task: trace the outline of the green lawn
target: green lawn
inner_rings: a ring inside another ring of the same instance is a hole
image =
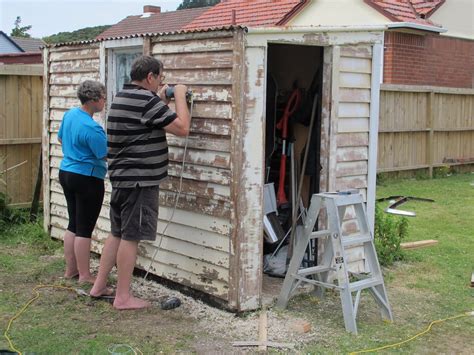
[[[270,312],[306,319],[312,323],[311,340],[298,352],[305,353],[344,353],[377,347],[402,341],[424,330],[431,321],[474,310],[474,288],[468,287],[474,268],[474,173],[432,180],[402,180],[385,182],[385,186],[378,186],[377,196],[404,195],[432,198],[434,203],[410,202],[399,208],[416,211],[417,217],[409,219],[409,241],[435,239],[439,241],[437,245],[421,249],[406,251],[404,260],[384,270],[385,280],[394,317],[394,323],[386,323],[381,320],[377,307],[367,292],[363,294],[359,309],[358,320],[359,336],[345,333],[338,293],[331,292],[321,301],[309,295],[295,297],[290,302],[288,310]],[[87,301],[67,291],[41,290],[41,297],[14,323],[10,333],[15,344],[22,351],[46,354],[107,354],[110,344],[126,343],[138,347],[145,355],[159,352],[170,353],[182,351],[206,353],[225,343],[228,351],[230,342],[224,338],[225,328],[210,335],[194,320],[179,312],[167,313],[158,309],[135,312],[116,312],[105,302]],[[65,265],[60,255],[62,244],[51,240],[44,235],[40,225],[23,224],[0,232],[0,327],[3,333],[9,320],[32,296],[32,288],[39,283],[75,285],[64,281],[58,281]],[[389,352],[433,354],[438,353],[470,354],[474,348],[474,317],[465,317],[435,325],[431,332],[399,348],[387,350]],[[6,341],[3,337],[0,341],[0,349],[9,349]]]

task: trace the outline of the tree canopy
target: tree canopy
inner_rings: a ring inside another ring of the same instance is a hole
[[[216,5],[216,4],[220,2],[220,0],[183,0],[183,2],[178,6],[177,10],[181,10],[186,9],[203,7]]]
[[[32,27],[31,25],[23,26],[21,26],[21,17],[17,16],[13,26],[15,26],[12,30],[10,34],[10,36],[15,37],[30,38],[31,36],[28,32]]]
[[[58,43],[80,41],[89,40],[93,39],[98,35],[110,27],[110,25],[102,25],[104,26],[99,26],[83,28],[75,31],[69,32],[61,32],[50,36],[42,37],[43,41],[49,44],[54,43]]]

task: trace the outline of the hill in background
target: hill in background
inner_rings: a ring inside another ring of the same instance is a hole
[[[110,27],[112,25],[104,25],[102,26],[88,27],[80,29],[75,31],[69,32],[62,32],[49,36],[43,37],[42,40],[48,44],[68,42],[89,40],[94,39],[98,35]]]

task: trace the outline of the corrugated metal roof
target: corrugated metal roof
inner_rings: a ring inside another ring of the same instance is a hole
[[[98,39],[114,37],[153,32],[153,33],[172,32],[180,30],[186,25],[193,21],[197,17],[210,8],[211,7],[205,7],[203,8],[197,8],[166,12],[152,13],[147,16],[137,15],[139,16],[129,16],[106,30],[95,38]]]
[[[48,44],[43,47],[51,48],[76,45],[87,44],[99,43],[104,41],[113,40],[117,40],[133,38],[146,37],[152,37],[161,36],[182,34],[191,33],[200,33],[222,31],[229,31],[242,30],[246,31],[248,29],[244,26],[223,26],[219,27],[215,27],[203,29],[183,30],[176,31],[170,32],[150,33],[134,34],[119,36],[115,36],[104,38],[82,41],[77,41],[58,43]]]
[[[189,24],[184,27],[184,29],[195,29],[229,25],[244,25],[248,27],[257,27],[283,25],[303,7],[307,2],[306,0],[226,0],[214,6],[202,14]]]

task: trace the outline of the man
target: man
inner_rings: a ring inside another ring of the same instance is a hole
[[[157,228],[158,210],[158,184],[167,177],[168,159],[168,150],[165,131],[180,136],[185,136],[189,133],[190,117],[186,100],[186,86],[177,84],[174,88],[176,114],[167,105],[169,101],[165,96],[166,85],[162,86],[163,74],[163,64],[152,56],[141,56],[132,63],[130,75],[132,84],[126,84],[113,100],[107,120],[108,156],[108,167],[112,190],[110,205],[111,233],[104,244],[98,275],[90,294],[93,298],[110,295],[111,291],[106,287],[107,277],[114,265],[117,265],[118,278],[115,299],[113,305],[115,309],[137,309],[149,307],[150,303],[131,295],[130,286],[137,255],[138,243],[142,240],[155,240]]]

